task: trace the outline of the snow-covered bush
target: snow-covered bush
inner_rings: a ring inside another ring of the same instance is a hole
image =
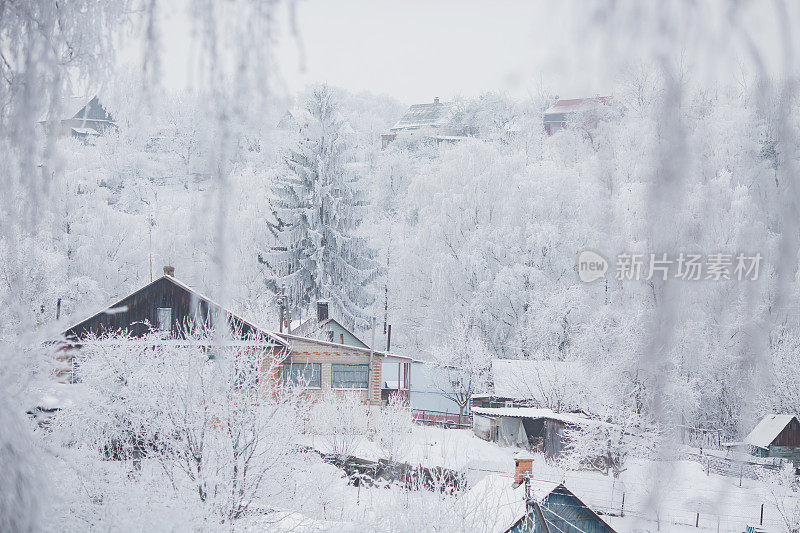
[[[278,496],[298,454],[294,437],[297,433],[295,412],[300,395],[291,390],[276,390],[270,379],[276,369],[271,350],[254,349],[251,343],[218,343],[208,331],[182,340],[166,340],[154,334],[139,339],[118,335],[87,339],[76,356],[77,376],[89,392],[85,402],[60,411],[54,419],[52,438],[55,443],[76,448],[98,459],[122,461],[128,466],[130,477],[137,478],[146,464],[160,468],[163,483],[185,496],[193,494],[206,515],[227,522],[241,517],[255,499],[270,499]]]
[[[411,415],[411,409],[407,402],[398,394],[392,394],[386,406],[382,407],[373,417],[373,422],[377,443],[385,459],[392,461],[401,461],[412,439],[413,421]]]
[[[366,438],[368,433],[370,414],[369,407],[362,402],[361,394],[356,391],[341,391],[327,390],[322,399],[311,407],[311,417],[310,422],[312,430],[322,441],[325,446],[324,452],[330,453],[342,460],[355,455],[359,446]]]
[[[561,462],[565,467],[575,469],[587,468],[617,477],[626,470],[626,460],[630,457],[647,457],[653,455],[657,436],[657,429],[643,417],[633,414],[623,414],[609,417],[605,420],[588,420],[580,425],[568,426],[562,435],[566,442]]]

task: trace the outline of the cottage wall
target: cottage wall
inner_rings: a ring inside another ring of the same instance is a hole
[[[351,347],[340,345],[330,345],[301,340],[291,340],[292,349],[291,356],[283,362],[295,364],[319,363],[321,372],[321,388],[308,388],[307,393],[313,399],[321,399],[324,393],[332,389],[332,364],[370,364],[370,353],[363,350],[352,350]],[[368,389],[335,389],[343,393],[352,392],[358,394],[362,402],[371,405],[381,405],[381,371],[383,357],[375,352],[369,374]]]

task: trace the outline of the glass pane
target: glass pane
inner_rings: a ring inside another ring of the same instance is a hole
[[[358,365],[332,364],[332,387],[344,389],[368,389],[369,365]]]
[[[284,378],[284,383],[296,386],[309,387],[321,387],[321,366],[319,363],[295,364],[283,364]]]

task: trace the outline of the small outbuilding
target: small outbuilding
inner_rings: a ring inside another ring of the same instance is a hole
[[[557,413],[549,409],[517,407],[497,408],[485,408],[473,407],[473,431],[478,437],[491,441],[541,452],[550,458],[558,457],[563,451],[567,442],[565,435],[567,429],[586,426],[592,424],[603,424],[604,422],[591,419],[579,413]]]
[[[800,465],[800,422],[795,414],[769,414],[764,417],[745,438],[743,442],[748,446],[752,454],[761,457],[777,457],[791,460],[796,466]]]

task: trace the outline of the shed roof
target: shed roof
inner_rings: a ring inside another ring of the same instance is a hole
[[[474,414],[492,416],[517,418],[546,419],[560,421],[565,423],[578,425],[595,424],[607,425],[607,422],[592,419],[577,413],[556,413],[550,409],[544,408],[512,407],[493,408],[473,407],[471,410]]]
[[[306,351],[309,346],[320,346],[328,349],[333,348],[337,348],[342,354],[353,352],[357,352],[361,354],[368,355],[372,353],[388,360],[393,360],[401,362],[409,362],[413,359],[407,356],[355,346],[345,345],[332,342],[285,333],[278,333],[277,335],[286,341],[292,350]]]
[[[792,414],[768,414],[757,424],[745,438],[744,442],[753,446],[766,449],[792,420],[796,419],[796,416]]]
[[[575,377],[579,369],[579,363],[571,361],[525,360],[493,359],[491,365],[494,395],[499,397],[523,400],[533,400],[541,405],[548,404],[548,398],[561,393],[566,389],[574,386]]]

